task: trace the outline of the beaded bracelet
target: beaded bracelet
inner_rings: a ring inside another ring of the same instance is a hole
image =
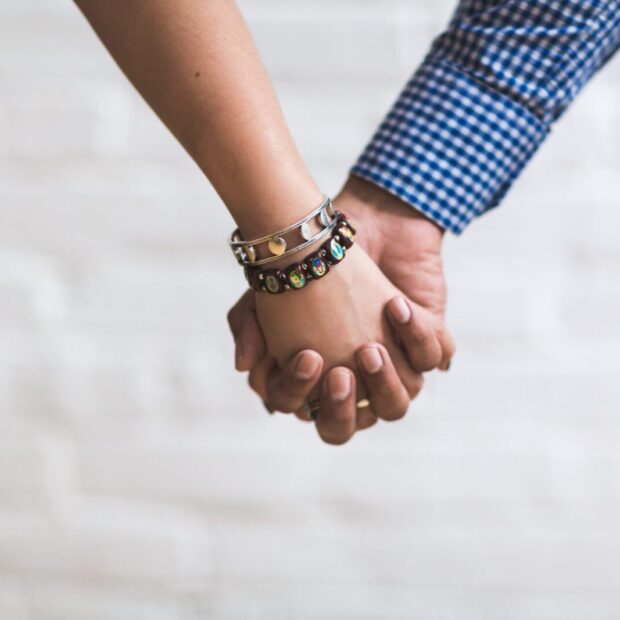
[[[305,287],[309,281],[324,277],[332,267],[344,259],[346,250],[354,244],[355,236],[355,229],[341,212],[336,212],[336,223],[330,239],[323,244],[318,250],[312,253],[300,262],[296,262],[283,269],[269,269],[263,270],[256,267],[245,267],[244,271],[250,288],[258,292],[264,291],[273,294],[281,294],[288,290],[299,290]]]

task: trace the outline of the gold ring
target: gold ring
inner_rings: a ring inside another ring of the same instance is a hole
[[[311,399],[304,403],[303,408],[306,413],[311,420],[315,420],[318,412],[320,409],[320,399]],[[356,408],[359,409],[368,408],[370,405],[370,401],[366,398],[357,401]]]

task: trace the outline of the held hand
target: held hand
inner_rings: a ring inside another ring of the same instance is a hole
[[[301,350],[320,350],[322,359],[322,369],[331,369],[321,393],[317,390],[309,396],[319,397],[322,405],[316,421],[318,431],[325,440],[331,443],[341,443],[351,436],[356,427],[355,403],[368,395],[364,377],[349,370],[357,367],[355,353],[367,342],[379,343],[382,347],[375,349],[393,371],[395,378],[393,389],[405,403],[420,390],[422,381],[421,375],[412,371],[402,351],[395,341],[384,313],[384,306],[398,292],[361,248],[357,245],[347,251],[346,259],[331,270],[328,276],[300,290],[279,295],[260,294],[256,296],[256,315],[263,332],[269,353],[279,366],[283,367]],[[307,388],[297,395],[291,388],[274,393],[270,401],[278,409],[291,411],[298,410],[307,396]],[[263,385],[255,370],[251,378],[255,388],[266,396],[266,380]],[[309,375],[320,377],[321,369],[309,367],[301,377]],[[265,360],[263,378],[269,375],[269,362]],[[285,375],[278,379],[283,388],[289,377]],[[299,373],[300,368],[293,365],[293,376]],[[397,415],[387,410],[386,415]]]
[[[438,367],[446,369],[454,352],[454,343],[444,324],[446,292],[440,253],[442,231],[434,224],[396,198],[372,184],[356,178],[351,178],[335,202],[338,208],[350,215],[358,230],[357,240],[368,252],[384,273],[409,299],[399,294],[387,304],[387,313],[396,336],[401,343],[412,368],[419,372]],[[253,292],[247,292],[228,315],[236,343],[237,370],[250,370],[250,384],[275,410],[290,411],[296,408],[290,404],[303,402],[317,385],[323,360],[315,351],[301,351],[280,369],[268,354],[255,317]],[[376,422],[376,414],[385,419],[395,419],[405,414],[409,400],[399,388],[400,382],[388,354],[382,347],[369,343],[357,351],[356,359],[372,404],[372,413],[367,409],[357,410],[357,430],[367,428]],[[296,374],[297,367],[314,364],[314,372]],[[306,420],[306,413],[298,413],[298,417]]]
[[[443,237],[443,230],[412,207],[375,185],[355,177],[350,177],[337,200],[339,209],[347,213],[356,224],[358,241],[387,277],[403,294],[388,304],[387,313],[391,323],[409,358],[412,368],[420,372],[439,368],[446,371],[456,348],[451,335],[445,326],[446,286],[441,255],[441,244]]]
[[[300,351],[281,367],[277,363],[267,350],[256,316],[256,294],[252,291],[247,291],[230,311],[228,318],[236,343],[236,368],[240,371],[249,371],[249,385],[263,400],[269,411],[294,412],[302,421],[309,421],[308,414],[302,407],[319,383],[324,365],[323,358],[315,351],[307,349]],[[362,345],[356,352],[355,357],[372,407],[357,410],[354,403],[345,405],[348,417],[356,419],[356,430],[362,430],[376,424],[378,416],[385,420],[397,420],[405,415],[411,399],[415,397],[422,387],[422,374],[415,374],[416,380],[408,392],[400,380],[386,347],[376,343]],[[325,417],[329,418],[331,414],[330,399],[323,398]],[[339,367],[328,371],[328,375],[341,371]],[[325,380],[322,387],[333,388]],[[415,320],[415,306],[412,321]]]

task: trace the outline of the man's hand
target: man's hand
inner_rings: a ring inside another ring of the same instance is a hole
[[[446,290],[440,253],[443,231],[417,211],[382,189],[357,177],[351,177],[334,202],[337,208],[350,216],[357,229],[357,240],[388,278],[405,296],[395,296],[387,305],[387,314],[396,337],[401,343],[412,370],[418,373],[436,368],[447,369],[454,351],[454,343],[444,324]],[[250,370],[250,384],[273,409],[291,411],[290,402],[303,402],[315,388],[321,375],[324,360],[316,351],[303,350],[279,368],[267,349],[255,316],[255,293],[247,292],[228,315],[236,343],[236,366],[238,370]],[[378,343],[369,343],[358,349],[356,357],[372,407],[357,411],[357,430],[373,426],[378,416],[386,419],[396,419],[403,416],[414,393],[404,394],[397,374],[386,351]],[[307,419],[306,412],[297,411],[298,418]],[[324,388],[330,381],[324,380]]]
[[[350,216],[357,229],[357,240],[389,279],[415,305],[401,303],[401,297],[391,301],[387,309],[391,322],[407,351],[410,343],[416,353],[419,349],[418,338],[424,335],[415,332],[415,325],[407,323],[408,310],[414,314],[418,320],[428,324],[442,347],[441,360],[432,355],[432,346],[423,347],[430,355],[428,360],[411,359],[412,367],[420,372],[438,367],[445,370],[455,350],[454,343],[444,324],[446,303],[446,288],[441,255],[441,245],[444,231],[418,211],[376,185],[356,177],[350,177],[336,200],[339,209]]]
[[[319,398],[321,405],[317,413],[316,424],[317,431],[326,442],[337,444],[346,442],[356,430],[356,415],[355,406],[358,400],[368,398],[373,408],[379,405],[371,391],[367,389],[366,377],[357,371],[356,352],[369,342],[376,343],[377,351],[380,344],[383,363],[391,368],[397,380],[392,387],[396,394],[405,403],[419,392],[423,379],[420,373],[414,372],[395,338],[385,315],[385,305],[399,292],[360,246],[356,244],[348,250],[346,259],[330,272],[329,277],[294,293],[282,295],[256,294],[256,316],[264,337],[268,353],[282,367],[301,350],[320,351],[324,368],[329,370],[323,389],[309,394],[314,398]],[[306,393],[296,394],[285,384],[280,392],[271,394],[270,402],[274,407],[285,412],[300,411],[307,397]],[[398,412],[385,411],[383,415],[400,416]],[[260,392],[261,386],[259,381],[254,387]]]

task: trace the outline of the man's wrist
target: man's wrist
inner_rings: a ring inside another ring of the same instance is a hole
[[[439,252],[445,230],[427,217],[415,207],[377,185],[366,180],[355,176],[350,176],[335,201],[339,209],[351,215],[354,226],[356,222],[356,217],[360,219],[359,226],[363,227],[371,255],[376,254],[372,251],[373,237],[378,236],[378,231],[388,234],[388,238],[415,238],[416,250],[427,250]]]
[[[400,217],[428,222],[428,223],[438,230],[436,231],[443,236],[445,229],[429,218],[419,209],[412,204],[404,202],[402,199],[379,186],[371,182],[356,176],[352,175],[347,180],[342,190],[341,194],[350,196],[377,209],[386,210]]]

